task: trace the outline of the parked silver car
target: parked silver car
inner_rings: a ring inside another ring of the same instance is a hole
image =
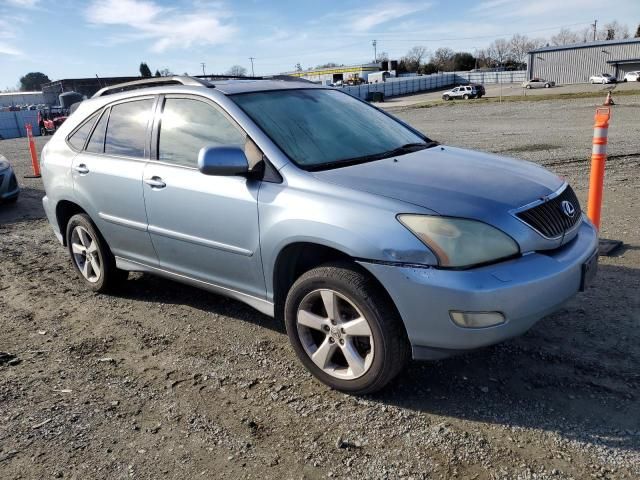
[[[299,82],[267,80],[213,82],[187,77],[166,77],[151,87],[144,81],[103,90],[79,106],[43,150],[44,209],[59,241],[67,246],[75,269],[87,287],[100,293],[123,283],[127,271],[150,272],[238,299],[268,315],[283,318],[292,346],[304,365],[321,381],[341,391],[362,394],[380,389],[399,373],[410,359],[434,359],[499,342],[526,331],[542,317],[554,311],[591,281],[597,265],[597,233],[583,214],[572,188],[561,178],[534,164],[438,144],[398,119],[339,90]]]
[[[546,80],[539,78],[533,78],[533,79],[523,82],[522,86],[527,89],[538,88],[550,88],[555,86],[555,82]]]
[[[17,201],[19,196],[20,190],[15,174],[9,162],[4,156],[0,155],[0,203],[9,203]]]

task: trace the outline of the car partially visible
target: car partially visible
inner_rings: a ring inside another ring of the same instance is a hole
[[[555,86],[555,82],[546,80],[541,78],[531,78],[533,79],[523,82],[522,86],[527,89],[538,88],[549,88]]]
[[[640,81],[640,71],[634,71],[626,73],[623,79],[624,82],[633,81]]]
[[[600,83],[602,84],[617,83],[617,78],[614,76],[610,74],[606,73],[599,73],[601,74],[591,76],[589,79],[589,83],[593,84]]]
[[[15,174],[9,162],[4,156],[0,155],[0,203],[8,203],[17,201],[20,191]]]

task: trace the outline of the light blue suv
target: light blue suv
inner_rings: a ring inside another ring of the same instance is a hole
[[[588,285],[597,267],[597,233],[582,213],[574,192],[561,178],[531,163],[440,145],[401,121],[341,91],[298,81],[273,80],[215,81],[191,77],[168,77],[110,87],[83,101],[43,150],[42,173],[46,191],[43,204],[57,238],[66,246],[81,280],[92,290],[102,292],[124,283],[128,270],[154,273],[243,301],[263,313],[283,319],[292,345],[303,364],[323,383],[346,392],[365,394],[383,388],[411,359],[433,359],[492,344],[522,333]]]

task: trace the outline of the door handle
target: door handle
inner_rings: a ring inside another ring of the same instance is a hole
[[[84,164],[80,164],[76,166],[75,165],[74,169],[76,172],[82,175],[85,175],[89,173],[89,171],[88,167]]]
[[[148,185],[153,189],[161,189],[166,187],[166,184],[160,177],[156,176],[152,176],[154,177],[146,178],[145,177],[144,182]]]

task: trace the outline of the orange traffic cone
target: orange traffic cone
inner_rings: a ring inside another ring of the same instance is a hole
[[[604,101],[604,106],[608,106],[615,105],[614,101],[613,100],[611,92],[609,91],[606,98],[605,103]]]

